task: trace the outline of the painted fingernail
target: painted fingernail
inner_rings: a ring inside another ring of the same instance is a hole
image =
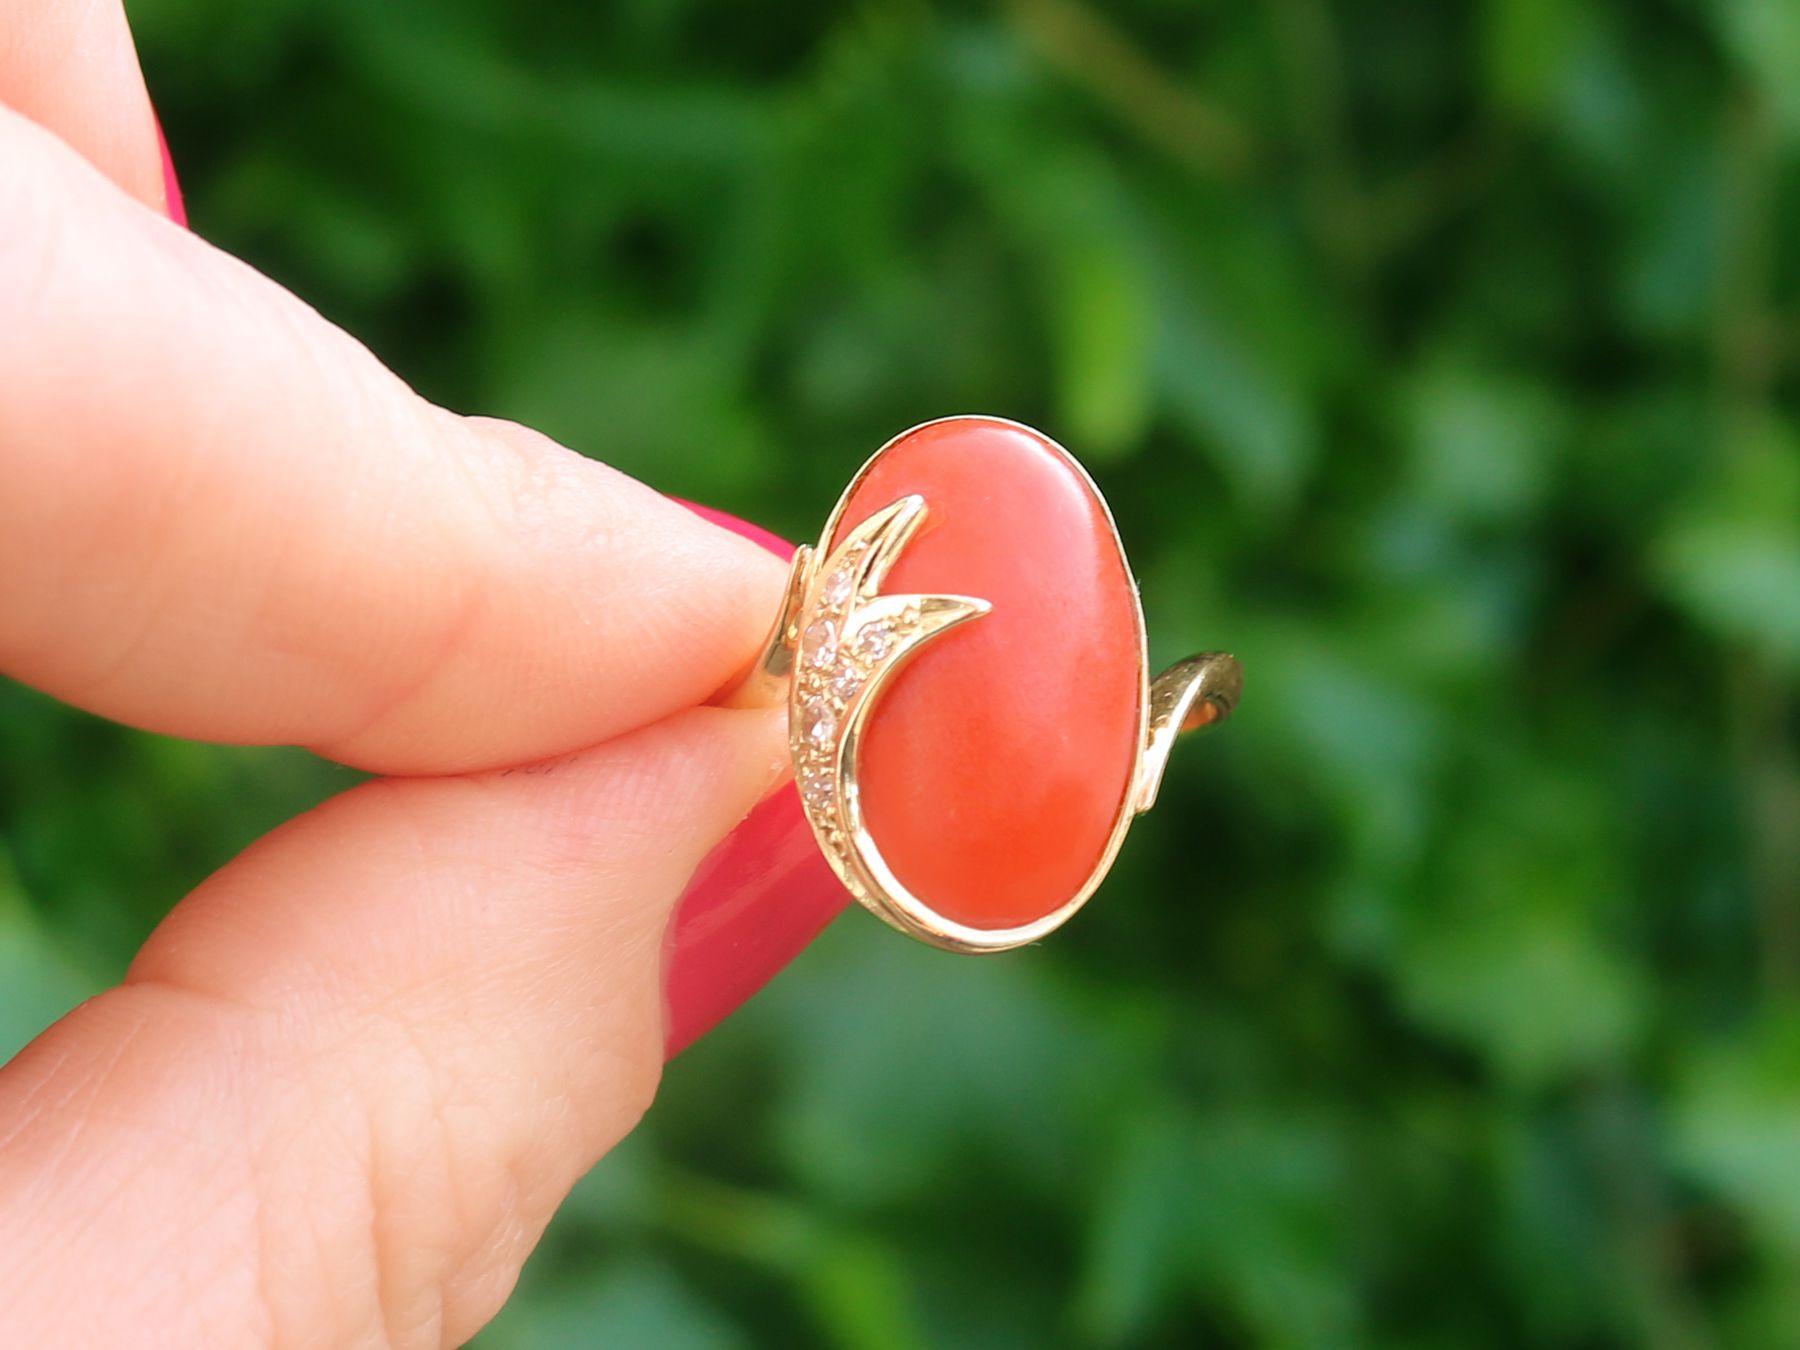
[[[185,205],[166,138],[160,122],[152,111],[161,155],[165,196],[166,213],[175,223],[184,227],[188,224]]]
[[[666,1010],[665,1058],[672,1058],[751,997],[796,956],[842,911],[850,899],[819,851],[791,781],[762,802],[700,865],[679,903],[666,940],[664,965]],[[787,559],[794,547],[762,528],[706,507],[684,502],[690,509]]]

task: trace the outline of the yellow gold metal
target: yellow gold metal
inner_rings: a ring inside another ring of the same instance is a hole
[[[1133,803],[1134,813],[1146,812],[1153,806],[1175,742],[1181,734],[1224,722],[1232,713],[1242,693],[1242,668],[1235,658],[1226,653],[1205,653],[1183,659],[1157,677],[1150,686],[1149,729],[1139,760]]]
[[[757,666],[727,701],[731,706],[771,706],[786,697],[796,782],[807,819],[830,866],[858,901],[894,927],[941,948],[966,953],[998,952],[1033,942],[1060,926],[1085,903],[1109,870],[1133,818],[1154,804],[1175,741],[1182,733],[1226,721],[1241,697],[1242,671],[1235,658],[1219,652],[1185,658],[1149,681],[1142,604],[1135,604],[1140,668],[1147,673],[1140,690],[1137,763],[1103,854],[1080,891],[1055,911],[1031,923],[1007,929],[976,928],[948,919],[905,888],[882,857],[862,815],[857,770],[860,738],[884,688],[917,652],[946,631],[981,618],[992,607],[975,596],[881,594],[890,567],[926,518],[930,505],[917,494],[904,497],[865,519],[832,548],[846,506],[872,466],[889,447],[921,428],[914,427],[889,441],[852,477],[827,522],[816,547],[797,550],[781,609]],[[1103,504],[1104,499],[1078,460],[1056,447]],[[1105,516],[1122,559],[1123,547],[1108,508]]]
[[[720,701],[722,706],[740,708],[774,707],[787,699],[798,632],[797,624],[802,605],[812,550],[803,544],[796,551],[789,573],[782,603],[757,660],[746,677]]]

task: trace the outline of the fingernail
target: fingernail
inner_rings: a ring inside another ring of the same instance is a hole
[[[165,196],[166,212],[175,223],[184,227],[187,225],[187,216],[183,198],[167,142],[160,121],[152,109],[152,114],[161,153]]]
[[[665,1058],[672,1058],[750,998],[795,957],[842,911],[850,899],[818,849],[791,780],[763,802],[702,862],[677,907],[665,946]],[[682,502],[703,517],[756,542],[785,558],[792,556],[793,546],[762,528],[698,504]]]

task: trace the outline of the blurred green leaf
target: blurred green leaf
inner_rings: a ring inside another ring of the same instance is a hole
[[[1483,6],[1486,79],[1494,101],[1508,112],[1534,117],[1541,113],[1567,64],[1573,39],[1584,6],[1573,0],[1487,0]]]
[[[1068,238],[1053,265],[1054,327],[1061,419],[1072,442],[1090,447],[1095,458],[1116,457],[1138,444],[1150,412],[1150,337],[1154,322],[1148,282],[1140,261],[1120,245],[1116,231],[1107,230],[1083,240]]]
[[[1522,905],[1518,910],[1471,915],[1434,924],[1405,953],[1403,972],[1407,1002],[1421,1021],[1472,1042],[1491,1058],[1502,1076],[1533,1087],[1561,1074],[1604,1065],[1622,1054],[1636,1025],[1638,993],[1626,973],[1590,935],[1568,925],[1560,916],[1533,912]]]
[[[1665,585],[1697,621],[1749,645],[1788,670],[1800,670],[1800,440],[1789,427],[1771,424],[1731,452],[1721,474],[1676,517],[1657,544],[1654,558]]]
[[[1500,524],[1525,517],[1534,511],[1546,489],[1549,467],[1559,454],[1564,435],[1563,411],[1549,390],[1521,380],[1472,368],[1452,359],[1422,373],[1412,395],[1412,446],[1416,478],[1408,498],[1422,504],[1435,519]]]
[[[1483,774],[1483,793],[1463,802],[1473,818],[1450,840],[1407,919],[1396,972],[1402,996],[1420,1021],[1465,1041],[1490,1061],[1503,1082],[1538,1089],[1573,1074],[1616,1069],[1628,1056],[1641,1029],[1645,994],[1631,968],[1606,943],[1594,916],[1614,911],[1621,884],[1616,870],[1617,836],[1604,802],[1570,782],[1516,771]]]
[[[1792,73],[1800,67],[1800,9],[1787,0],[1713,0],[1729,50],[1749,75],[1759,94],[1773,107],[1789,140],[1800,139],[1800,89],[1796,88]]]
[[[1790,1260],[1800,1253],[1800,1073],[1800,1009],[1776,1007],[1734,1039],[1697,1048],[1686,1068],[1675,1103],[1674,1149],[1680,1163],[1698,1182],[1748,1216],[1781,1257]]]

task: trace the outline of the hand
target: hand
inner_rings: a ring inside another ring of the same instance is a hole
[[[749,662],[783,584],[776,559],[639,485],[517,426],[457,416],[423,402],[355,342],[277,286],[167,220],[157,135],[119,7],[21,0],[0,54],[0,670],[94,712],[164,733],[238,743],[296,743],[381,775],[264,838],[178,905],[115,988],[81,1006],[0,1071],[0,1343],[12,1345],[460,1343],[495,1313],[561,1196],[646,1109],[662,1063],[661,947],[670,908],[697,863],[783,774],[780,715],[696,707]]]

